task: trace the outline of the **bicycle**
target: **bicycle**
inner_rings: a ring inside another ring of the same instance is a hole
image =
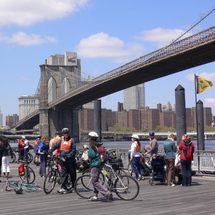
[[[57,182],[60,186],[62,183],[61,169],[60,162],[58,156],[52,156],[51,159],[50,163],[53,163],[53,165],[51,169],[46,176],[44,182],[44,191],[46,194],[50,194],[54,189]],[[72,184],[70,174],[68,174],[68,180],[67,187],[67,191],[70,191],[72,188]]]
[[[151,167],[146,161],[145,163],[146,156],[145,158],[142,154],[141,157],[140,166],[142,170],[144,176],[149,176],[151,173],[152,172]],[[133,167],[132,162],[131,163],[129,159],[129,161],[128,166],[127,168],[128,172],[132,177],[134,173],[134,171]],[[149,162],[149,158],[147,158],[148,163]]]
[[[121,175],[117,174],[117,173],[110,164],[106,163],[105,162],[104,167],[104,168],[101,172],[102,177],[99,178],[100,182],[105,185],[110,192],[115,192],[118,197],[123,200],[127,200],[127,201],[135,199],[138,195],[140,190],[138,182],[132,177],[128,175]],[[75,190],[78,195],[82,198],[87,199],[94,195],[94,190],[93,188],[91,176],[88,174],[83,174],[76,180],[75,185]],[[104,180],[103,182],[103,178],[104,176]]]
[[[35,174],[34,170],[27,164],[29,164],[28,161],[22,161],[22,164],[19,166],[23,165],[24,171],[23,170],[22,174],[19,175],[23,183],[24,182],[28,184],[32,184],[35,180],[36,177]]]
[[[4,186],[4,190],[7,191],[9,191],[17,189],[25,189],[29,191],[43,190],[44,189],[37,184],[20,183],[18,182],[20,181],[14,182],[16,181],[9,181],[7,178],[6,183]]]

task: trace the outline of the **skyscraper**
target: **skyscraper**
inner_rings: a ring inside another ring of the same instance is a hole
[[[143,84],[139,84],[139,85],[128,88],[123,91],[124,107],[124,109],[128,111],[128,110],[133,109],[140,109],[141,107],[145,107],[145,89],[144,82]]]
[[[3,113],[1,111],[1,106],[0,108],[0,128],[3,127]]]

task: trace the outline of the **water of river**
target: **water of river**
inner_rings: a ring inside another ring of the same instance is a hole
[[[130,149],[131,143],[130,141],[113,141],[111,142],[103,142],[106,148],[117,148]],[[208,150],[215,150],[215,140],[205,140],[205,149]],[[158,148],[163,149],[163,142],[164,144],[165,140],[160,140],[159,142],[158,140],[159,146],[160,147]],[[149,145],[149,141],[141,141],[142,147],[143,145],[145,146]],[[194,140],[193,142],[197,150],[197,140]],[[89,144],[87,143],[82,143],[78,144],[78,146],[86,144]]]
[[[130,149],[131,143],[130,141],[114,141],[110,142],[104,142],[104,146],[107,148],[115,148]],[[205,149],[208,150],[215,150],[215,140],[205,140]],[[159,140],[161,141],[158,141],[160,150],[161,149],[163,149],[163,146],[164,140]],[[78,143],[77,146],[78,148],[82,148],[83,145],[89,143],[83,142],[82,143]],[[142,146],[145,145],[149,145],[149,141],[141,141]],[[10,143],[12,147],[17,147],[17,143]],[[197,142],[196,140],[193,141],[194,143],[197,150]]]

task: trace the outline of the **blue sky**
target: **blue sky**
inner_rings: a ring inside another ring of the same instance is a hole
[[[23,95],[31,95],[35,93],[39,81],[40,73],[39,65],[44,64],[46,58],[53,54],[64,54],[65,51],[77,52],[78,57],[82,63],[82,71],[95,77],[114,69],[134,59],[158,49],[174,40],[206,14],[215,7],[215,0],[209,0],[205,1],[199,0],[182,0],[178,1],[168,0],[60,0],[47,0],[43,1],[33,0],[0,0],[0,46],[1,54],[0,63],[1,65],[0,106],[5,118],[8,114],[18,113],[18,98]],[[175,103],[175,88],[180,84],[185,88],[186,106],[192,108],[195,104],[195,95],[193,75],[195,73],[213,82],[215,81],[215,62],[214,62],[145,83],[146,97],[146,105],[154,109],[159,102],[164,105],[169,101],[173,106]],[[123,94],[122,91],[102,98],[102,107],[109,109],[116,110],[118,101],[123,103]],[[214,86],[202,93],[198,95],[198,100],[202,101],[205,107],[212,107],[215,116],[215,107]],[[213,19],[209,19],[214,26],[215,23],[215,15],[213,14]]]

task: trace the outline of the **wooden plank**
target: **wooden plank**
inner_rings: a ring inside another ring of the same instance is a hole
[[[4,191],[2,187],[0,191],[1,207],[1,214],[7,215],[18,214],[27,215],[31,214],[36,215],[47,214],[62,214],[60,215],[68,214],[87,215],[91,214],[96,215],[118,214],[116,215],[154,214],[213,214],[215,210],[215,203],[214,196],[215,190],[214,181],[215,179],[211,177],[207,178],[197,177],[193,177],[193,182],[191,187],[183,187],[179,186],[173,187],[168,187],[162,184],[156,184],[152,186],[148,183],[149,176],[147,179],[139,182],[141,190],[139,195],[134,201],[124,201],[120,199],[114,194],[114,202],[106,202],[104,197],[100,196],[101,201],[97,202],[89,202],[85,199],[81,199],[76,193],[64,194],[58,194],[57,191],[58,186],[51,194],[47,195],[42,191],[37,191],[25,192],[19,195],[12,191]],[[12,176],[11,180],[17,181],[19,180],[18,173],[18,164],[11,164],[11,172]],[[38,176],[39,167],[31,165],[35,171],[37,177],[36,180],[42,187],[44,179]],[[4,182],[1,183],[3,188]]]

